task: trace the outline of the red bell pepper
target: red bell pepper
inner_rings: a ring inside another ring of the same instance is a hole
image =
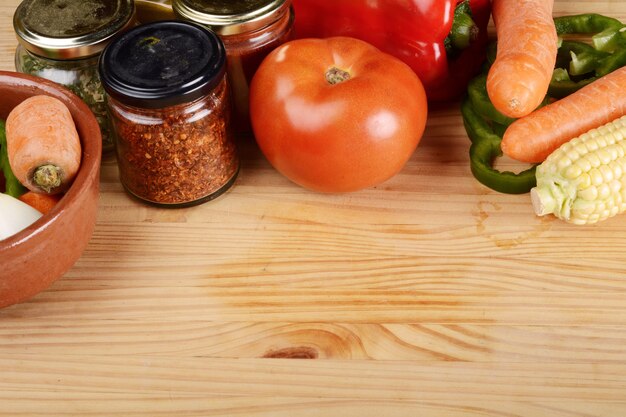
[[[296,37],[312,37],[349,36],[361,39],[402,60],[410,66],[421,80],[431,101],[441,101],[455,99],[463,94],[469,81],[480,69],[485,56],[487,40],[487,27],[491,13],[491,0],[293,0],[296,17],[295,29]]]

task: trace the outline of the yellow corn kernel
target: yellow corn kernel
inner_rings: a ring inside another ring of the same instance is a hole
[[[594,151],[602,150],[606,148],[608,145],[607,137],[610,133],[610,131],[605,131],[607,132],[603,135],[594,137],[591,143],[592,143],[595,148]]]
[[[621,198],[622,200],[622,204],[625,204],[626,202],[626,187],[623,186],[620,191]]]
[[[565,169],[564,174],[565,178],[573,180],[581,176],[583,172],[581,168],[577,165],[571,165]]]
[[[597,151],[597,149],[596,149],[591,152],[585,155],[584,157],[590,164],[593,168],[597,168],[601,166],[603,164],[602,163],[599,157],[595,151]]]
[[[610,164],[611,161],[607,161],[607,162],[600,166],[598,169],[603,178],[603,183],[607,183],[611,182],[614,178],[614,173]]]
[[[557,170],[561,171],[571,166],[572,162],[573,161],[566,156],[557,161],[558,167],[557,165]]]
[[[598,157],[600,161],[601,165],[606,165],[608,164],[614,159],[612,154],[609,149],[606,148],[606,144],[604,148],[599,148],[595,153]]]
[[[597,187],[592,185],[579,191],[578,194],[579,197],[587,201],[595,201],[598,197],[599,193]]]
[[[574,161],[573,163],[577,165],[581,168],[582,172],[588,172],[591,170],[592,166],[590,162],[586,159],[585,158],[581,158],[577,160],[572,160]],[[626,168],[626,161],[624,161],[625,163],[625,170]]]
[[[613,180],[621,181],[623,177],[623,172],[621,166],[616,159],[617,159],[617,156],[616,158],[608,164],[608,166],[612,172]]]
[[[596,141],[592,139],[597,139],[597,136],[594,136],[590,135],[584,142],[590,154],[592,155],[599,147]]]
[[[604,179],[602,175],[602,174],[598,168],[592,168],[589,172],[589,174],[591,178],[592,184],[597,186],[603,183]]]
[[[535,211],[538,215],[553,214],[557,217],[574,224],[592,224],[606,219],[626,211],[626,115],[616,120],[573,139],[552,153],[537,169],[537,186],[531,190],[531,197]]]
[[[591,179],[588,173],[584,172],[578,177],[578,188],[581,189],[581,190],[591,186]]]
[[[618,136],[615,131],[610,131],[606,136],[605,138],[607,142],[607,146],[611,145],[615,145],[620,140]]]
[[[616,195],[620,194],[622,188],[622,184],[621,182],[617,180],[614,180],[610,182],[610,191],[612,195]]]
[[[580,161],[581,154],[575,149],[570,149],[565,155],[564,157],[572,161],[572,162],[576,161]]]
[[[610,186],[606,183],[604,183],[598,186],[598,199],[603,200],[608,199],[611,195],[611,190]]]

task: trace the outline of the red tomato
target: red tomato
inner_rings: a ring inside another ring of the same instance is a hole
[[[268,55],[255,74],[250,87],[250,111],[254,134],[260,148],[270,163],[283,175],[305,188],[323,192],[349,192],[376,185],[390,178],[399,172],[414,152],[424,132],[427,114],[427,100],[422,83],[412,70],[400,60],[379,50],[367,43],[353,38],[336,37],[324,39],[300,39],[283,44]],[[329,81],[331,72],[336,79]]]

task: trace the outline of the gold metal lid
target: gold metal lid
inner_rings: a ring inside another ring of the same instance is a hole
[[[48,58],[62,60],[83,58],[95,55],[103,49],[114,35],[134,24],[133,18],[135,9],[134,0],[24,0],[16,9],[13,19],[14,29],[19,42],[28,50],[34,54]]]
[[[208,27],[215,32],[221,35],[230,35],[248,32],[265,27],[280,18],[290,5],[292,0],[214,0],[210,1],[204,0],[173,0],[172,5],[175,14],[181,18],[201,24]]]

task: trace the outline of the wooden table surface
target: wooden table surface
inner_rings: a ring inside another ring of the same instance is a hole
[[[469,142],[462,127],[457,102],[430,112],[426,135],[412,159],[398,176],[375,188],[346,195],[321,195],[295,186],[272,169],[251,142],[242,149],[243,169],[233,189],[219,199],[194,208],[170,210],[152,208],[131,200],[121,188],[114,158],[103,158],[98,221],[90,244],[76,265],[52,287],[25,303],[0,310],[0,416],[247,416],[258,417],[325,416],[576,417],[626,415],[626,215],[589,227],[571,226],[556,219],[534,217],[528,195],[504,195],[485,188],[474,180],[468,166]],[[556,0],[555,15],[596,11],[626,20],[626,1]],[[10,20],[19,0],[3,0],[0,6],[0,69],[13,70],[14,37]]]

